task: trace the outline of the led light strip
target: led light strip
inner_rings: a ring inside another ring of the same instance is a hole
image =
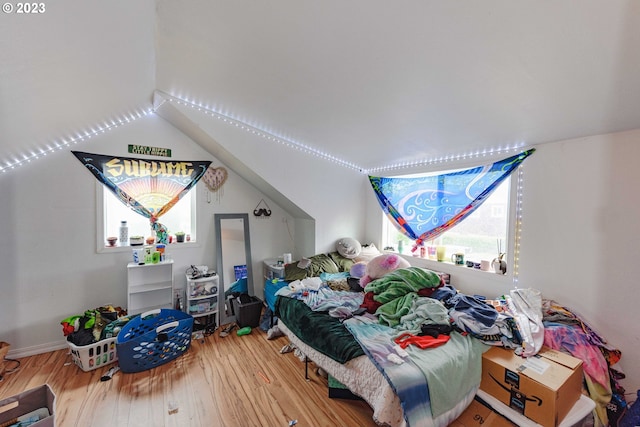
[[[444,156],[410,162],[406,162],[368,169],[366,169],[351,162],[344,160],[305,144],[283,137],[275,135],[268,131],[259,128],[215,110],[204,105],[171,95],[168,95],[165,100],[189,107],[213,117],[225,123],[266,139],[269,141],[276,142],[291,148],[297,149],[343,166],[359,171],[364,174],[368,174],[394,170],[399,169],[406,169],[450,162],[457,162],[466,160],[492,156],[521,150],[525,144],[520,142],[511,146],[499,147],[473,151],[468,153]]]
[[[522,227],[522,214],[524,179],[523,177],[524,173],[523,167],[521,164],[518,168],[516,196],[515,216],[516,221],[514,229],[515,234],[514,238],[513,265],[513,282],[515,286],[518,282],[520,249]]]
[[[172,98],[166,98],[171,102],[175,102],[180,105],[188,106],[223,122],[270,141],[279,143],[287,147],[297,149],[304,152],[354,170],[363,171],[361,167],[351,162],[344,160],[305,144],[275,135],[265,130],[258,128],[214,110],[208,108],[200,104],[196,104],[179,98],[174,97]]]
[[[467,153],[443,156],[429,159],[424,159],[411,162],[398,163],[396,164],[368,169],[366,173],[376,172],[376,173],[393,170],[429,166],[436,164],[440,164],[452,162],[457,162],[486,157],[490,157],[507,153],[521,151],[525,145],[524,143],[520,143],[509,146],[472,151]]]
[[[97,129],[91,128],[90,132],[79,133],[77,136],[64,138],[47,145],[46,148],[42,148],[37,152],[32,151],[30,154],[23,154],[21,159],[17,159],[12,162],[4,160],[4,165],[0,165],[0,173],[5,173],[18,167],[22,166],[47,155],[66,148],[116,128],[120,126],[128,124],[153,112],[154,111],[150,109],[135,112],[124,116],[116,120],[112,120],[110,124],[102,125],[97,125]]]
[[[305,144],[283,137],[275,135],[265,130],[261,129],[202,105],[173,96],[167,96],[167,100],[181,105],[188,106],[203,113],[257,136],[261,137],[269,141],[278,143],[290,148],[296,149],[334,163],[360,172],[364,174],[378,173],[400,169],[406,169],[467,160],[488,157],[522,149],[523,143],[502,147],[478,150],[467,153],[443,156],[433,158],[395,164],[367,169]],[[116,121],[111,120],[111,124],[104,125],[83,134],[53,142],[53,146],[49,145],[45,148],[41,148],[38,152],[32,152],[28,155],[24,154],[21,159],[17,159],[13,161],[4,161],[5,165],[0,165],[0,172],[4,173],[54,152],[78,143],[97,135],[101,134],[154,112],[152,109],[146,109],[126,116]]]

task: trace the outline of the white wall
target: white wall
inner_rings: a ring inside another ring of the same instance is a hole
[[[126,266],[130,259],[130,251],[123,248],[100,254],[96,253],[96,180],[68,150],[60,151],[6,173],[0,176],[0,236],[0,340],[11,343],[11,355],[17,357],[66,346],[59,322],[64,318],[107,303],[126,307]],[[191,264],[206,265],[216,269],[213,213],[249,213],[256,295],[261,296],[261,260],[290,251],[292,244],[284,222],[294,223],[295,219],[231,170],[219,201],[214,194],[208,204],[205,184],[199,183],[196,188],[198,199],[198,243],[171,245],[166,252],[174,259],[174,278],[177,286],[185,286],[184,270]],[[179,160],[212,160],[215,167],[221,163],[161,118],[153,114],[76,145],[72,149],[103,154],[127,155],[127,144],[140,144],[172,149],[172,158]],[[263,197],[273,212],[271,217],[257,219],[251,213]]]
[[[531,163],[526,165],[520,276],[521,287],[537,287],[544,295],[570,307],[582,315],[591,326],[622,351],[621,365],[629,378],[624,383],[631,392],[640,388],[640,367],[636,362],[640,357],[640,334],[635,327],[640,324],[640,313],[637,309],[636,265],[640,244],[640,195],[635,187],[640,181],[640,170],[635,163],[640,156],[640,130],[630,132],[599,136],[544,145],[530,159]]]
[[[311,219],[298,219],[297,229],[306,228],[303,224],[315,219],[315,234],[307,236],[307,243],[298,240],[295,247],[288,251],[300,256],[309,256],[319,253],[335,250],[335,241],[346,236],[360,238],[364,235],[366,212],[365,201],[366,193],[362,191],[362,183],[366,176],[355,170],[346,168],[336,163],[280,143],[271,141],[187,106],[175,105],[182,114],[210,136],[214,143],[206,148],[213,152],[220,146],[239,159],[259,177],[271,185],[306,213]],[[308,243],[309,239],[313,239],[313,246]]]
[[[622,383],[628,391],[640,390],[640,367],[636,362],[640,357],[640,333],[636,330],[640,322],[640,312],[637,308],[637,275],[636,266],[640,243],[640,194],[636,187],[640,180],[640,168],[635,164],[640,155],[640,130],[597,136],[539,145],[536,152],[524,162],[523,188],[524,192],[518,287],[539,289],[545,298],[552,299],[576,312],[611,344],[623,352],[619,366],[628,377]],[[511,278],[408,257],[412,263],[448,272],[452,277],[452,284],[465,293],[485,295],[490,298],[504,294],[515,287]],[[367,201],[370,207],[376,203],[372,194]],[[370,221],[373,227],[379,227],[379,221]],[[371,236],[376,230],[367,229]]]

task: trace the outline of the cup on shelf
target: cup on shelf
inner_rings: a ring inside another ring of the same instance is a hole
[[[451,262],[457,265],[463,265],[465,264],[464,257],[464,253],[455,253],[451,255]]]

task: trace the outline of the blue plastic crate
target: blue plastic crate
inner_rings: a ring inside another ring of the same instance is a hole
[[[117,336],[116,345],[120,368],[123,372],[130,373],[147,370],[174,360],[185,352],[190,346],[193,327],[193,317],[188,314],[178,310],[168,309],[157,309],[142,314],[132,319],[124,326]]]

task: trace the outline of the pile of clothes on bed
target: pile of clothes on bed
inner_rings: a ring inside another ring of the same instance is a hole
[[[494,300],[488,300],[483,297],[463,294],[451,286],[429,282],[419,268],[412,267],[405,269],[399,269],[369,283],[365,288],[364,306],[372,313],[376,314],[380,323],[415,334],[416,338],[410,338],[406,332],[401,335],[404,342],[413,342],[424,347],[429,339],[436,343],[447,342],[442,328],[439,334],[426,339],[417,337],[426,335],[424,330],[439,331],[426,326],[435,324],[445,328],[449,325],[489,345],[510,348],[526,357],[534,356],[543,345],[553,349],[562,351],[584,361],[585,390],[596,404],[596,416],[598,425],[617,425],[617,420],[622,416],[627,405],[624,395],[625,391],[619,382],[625,375],[615,368],[621,357],[621,352],[611,345],[574,311],[551,300],[545,299],[535,289],[516,289]],[[438,306],[434,301],[439,301],[443,306]]]
[[[614,367],[621,357],[620,351],[610,345],[573,311],[555,302],[545,299],[536,289],[517,289],[491,300],[479,295],[467,295],[448,284],[447,275],[411,265],[396,253],[379,253],[373,244],[364,258],[353,256],[362,252],[352,239],[340,239],[337,252],[311,257],[305,267],[297,264],[285,266],[289,286],[280,289],[276,294],[290,298],[278,298],[276,314],[282,317],[291,331],[316,350],[342,363],[365,353],[392,384],[402,403],[408,425],[416,425],[445,413],[464,397],[475,391],[480,383],[481,355],[491,346],[500,346],[512,349],[523,357],[534,356],[543,346],[562,351],[584,361],[585,391],[596,403],[596,425],[615,425],[626,407],[624,392],[618,381],[625,376]],[[289,303],[289,299],[303,301],[303,306]],[[415,383],[411,378],[426,378],[427,382]],[[346,279],[348,286],[340,285]]]

